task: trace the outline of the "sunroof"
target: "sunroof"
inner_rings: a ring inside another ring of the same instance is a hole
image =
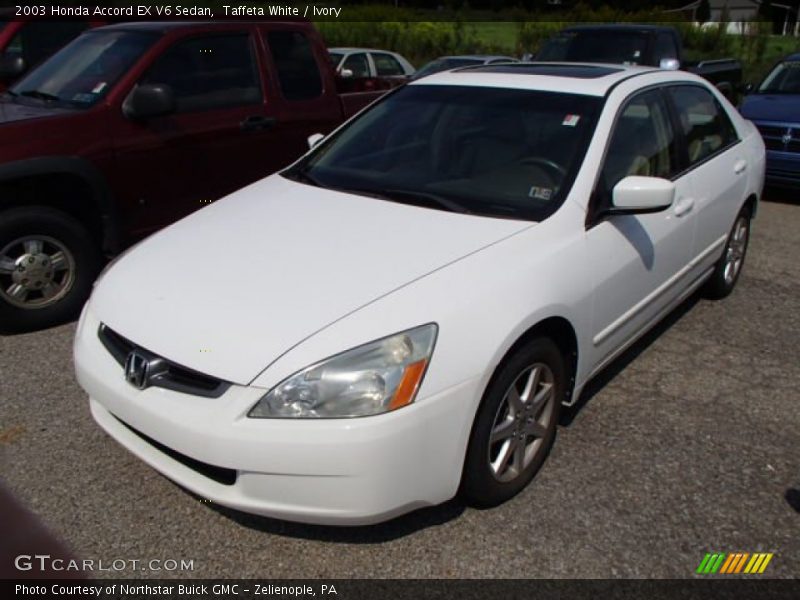
[[[476,71],[488,73],[518,74],[541,75],[587,79],[599,78],[608,75],[621,72],[622,69],[604,66],[531,63],[514,63],[512,64],[477,66],[458,69],[462,71]]]

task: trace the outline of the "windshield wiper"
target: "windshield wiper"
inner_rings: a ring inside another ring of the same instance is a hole
[[[295,170],[283,173],[284,176],[299,182],[304,183],[318,187],[324,187],[318,179],[310,174],[306,169],[297,169]]]
[[[398,199],[403,198],[416,201],[414,204],[432,206],[453,212],[465,214],[471,214],[471,211],[464,206],[448,198],[432,193],[413,190],[394,189],[382,190],[385,195],[391,199]]]
[[[38,90],[26,90],[19,93],[20,96],[29,97],[43,100],[48,101],[60,101],[61,99],[59,96]]]

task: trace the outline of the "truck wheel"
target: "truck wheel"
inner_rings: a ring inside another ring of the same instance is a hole
[[[72,217],[60,211],[44,207],[12,208],[0,213],[0,333],[16,333],[40,329],[64,322],[76,316],[90,293],[93,281],[101,264],[101,253],[86,228]]]

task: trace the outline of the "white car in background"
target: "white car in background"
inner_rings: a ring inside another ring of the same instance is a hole
[[[367,48],[339,47],[327,49],[336,72],[341,78],[350,79],[374,80],[385,85],[378,85],[375,89],[387,89],[405,83],[408,78],[415,73],[415,69],[411,63],[398,53],[382,50]]]
[[[372,523],[461,494],[472,505],[493,506],[519,493],[537,472],[554,440],[560,407],[573,404],[594,375],[700,286],[714,298],[728,295],[740,274],[764,177],[764,146],[758,133],[707,81],[688,73],[612,65],[522,64],[477,67],[433,75],[391,93],[328,136],[291,167],[243,189],[161,231],[122,256],[100,278],[80,320],[74,347],[77,378],[89,395],[93,418],[118,442],[175,482],[220,505],[290,520],[338,524]]]

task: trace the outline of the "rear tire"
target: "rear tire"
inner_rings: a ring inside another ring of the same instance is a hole
[[[41,329],[68,321],[76,316],[91,292],[93,281],[101,266],[102,256],[86,227],[69,215],[57,210],[45,207],[20,207],[0,212],[0,333],[17,333]]]
[[[711,299],[721,299],[728,296],[733,290],[737,282],[743,268],[750,236],[750,229],[751,213],[749,207],[744,207],[739,213],[729,234],[722,255],[716,264],[712,274],[704,285],[704,295]]]
[[[530,482],[545,460],[553,443],[566,383],[566,368],[564,359],[558,347],[548,338],[536,338],[521,347],[505,360],[487,388],[475,421],[465,461],[461,489],[462,496],[469,504],[480,507],[495,506],[515,496]]]

